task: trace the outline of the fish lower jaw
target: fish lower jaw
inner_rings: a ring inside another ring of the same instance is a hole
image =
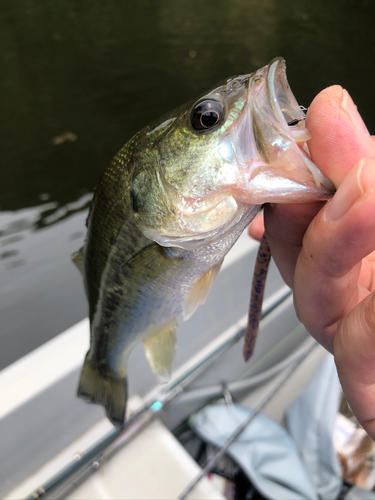
[[[242,169],[242,174],[237,185],[233,188],[232,195],[238,203],[254,204],[275,203],[301,203],[328,199],[332,194],[332,186],[329,180],[325,178],[316,166],[304,152],[296,145],[280,153],[269,163],[257,161]]]
[[[322,200],[328,200],[331,196],[331,192],[322,186],[318,186],[312,181],[306,181],[302,182],[294,181],[283,176],[268,176],[266,172],[264,175],[260,175],[245,186],[238,188],[235,194],[235,197],[238,203],[242,203],[250,205],[261,205],[265,203],[301,203]]]

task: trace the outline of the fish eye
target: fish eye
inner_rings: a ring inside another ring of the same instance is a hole
[[[213,100],[204,100],[199,102],[194,105],[191,111],[190,118],[191,123],[192,127],[196,130],[202,131],[211,129],[221,123],[223,119],[224,115],[224,111],[223,107],[221,103],[217,101],[212,99]]]

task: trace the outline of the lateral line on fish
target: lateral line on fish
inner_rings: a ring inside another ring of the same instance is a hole
[[[269,266],[271,258],[271,253],[265,232],[264,233],[259,246],[254,269],[251,290],[251,296],[250,300],[248,322],[244,338],[243,354],[245,361],[248,361],[253,354],[259,328],[264,293]]]

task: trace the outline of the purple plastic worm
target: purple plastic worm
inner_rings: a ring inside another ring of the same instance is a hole
[[[265,233],[264,233],[259,246],[254,269],[249,310],[248,322],[244,338],[243,354],[245,361],[248,361],[253,354],[258,331],[261,314],[264,292],[271,255],[270,249],[268,243]]]

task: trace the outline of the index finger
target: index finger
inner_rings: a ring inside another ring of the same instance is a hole
[[[371,158],[375,156],[375,145],[356,107],[348,92],[340,86],[336,85],[325,89],[312,101],[307,114],[306,125],[312,136],[308,144],[312,159],[326,177],[330,179],[337,189],[348,173],[361,158]]]

